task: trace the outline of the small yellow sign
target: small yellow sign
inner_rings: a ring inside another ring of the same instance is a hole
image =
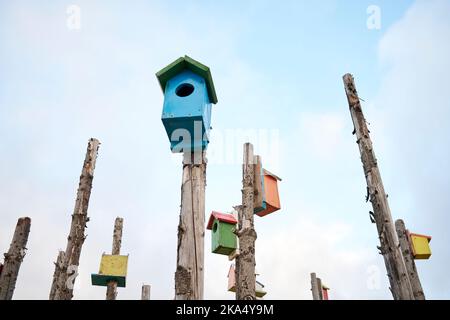
[[[101,261],[99,274],[101,275],[122,276],[126,276],[127,272],[128,256],[122,255],[109,255],[103,254]]]

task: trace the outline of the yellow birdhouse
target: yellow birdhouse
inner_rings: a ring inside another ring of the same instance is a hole
[[[429,259],[431,255],[431,249],[429,243],[431,240],[431,236],[422,235],[420,234],[409,233],[410,243],[411,243],[412,251],[415,260],[416,259]]]
[[[92,285],[107,286],[108,282],[113,281],[117,282],[117,287],[125,287],[126,285],[127,266],[128,262],[128,256],[122,255],[109,255],[103,254],[101,260],[99,274],[91,274]]]

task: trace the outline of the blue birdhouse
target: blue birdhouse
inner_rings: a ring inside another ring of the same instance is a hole
[[[164,94],[164,99],[162,115],[162,121],[170,142],[170,147],[172,152],[183,152],[190,151],[205,150],[209,142],[209,134],[211,126],[211,105],[217,103],[217,98],[211,74],[208,67],[187,56],[178,59],[160,71],[156,75]]]

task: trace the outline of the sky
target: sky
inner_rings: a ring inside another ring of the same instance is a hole
[[[115,216],[124,217],[122,254],[129,254],[127,286],[118,290],[118,299],[140,299],[141,284],[151,284],[151,299],[173,299],[182,166],[180,156],[171,154],[161,118],[163,95],[154,73],[181,56],[188,55],[210,67],[219,100],[212,110],[212,128],[208,157],[205,217],[212,211],[228,212],[241,201],[242,143],[252,141],[256,155],[261,154],[264,167],[284,179],[279,185],[282,209],[263,218],[255,217],[257,278],[265,285],[267,299],[311,299],[310,272],[315,272],[330,289],[330,299],[391,299],[382,256],[378,254],[377,228],[369,220],[370,203],[364,202],[366,186],[342,80],[344,73],[353,73],[371,135],[394,220],[401,217],[412,232],[431,235],[432,257],[416,263],[427,299],[450,299],[450,280],[446,276],[446,265],[450,262],[449,209],[450,173],[446,168],[450,154],[450,100],[446,93],[450,85],[450,0],[328,1],[148,1],[12,1],[0,0],[0,229],[0,252],[7,252],[18,217],[27,216],[33,219],[26,252],[17,283],[14,299],[48,299],[56,256],[66,245],[80,172],[89,137],[101,140],[88,214],[90,218],[73,299],[105,299],[105,288],[90,285],[90,274],[98,272],[102,252],[110,252]],[[212,254],[210,232],[205,233],[205,299],[234,299],[234,294],[227,291],[227,274],[230,263],[226,256]]]

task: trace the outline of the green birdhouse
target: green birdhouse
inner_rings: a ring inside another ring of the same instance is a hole
[[[213,253],[225,255],[230,255],[237,247],[237,237],[234,232],[236,228],[237,221],[235,217],[231,214],[225,214],[213,211],[210,217],[207,225],[207,229],[212,231],[212,244],[211,248]]]

